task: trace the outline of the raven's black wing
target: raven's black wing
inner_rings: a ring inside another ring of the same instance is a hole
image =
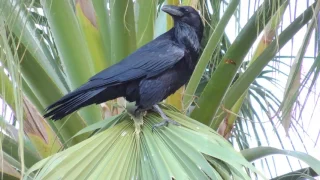
[[[160,37],[147,44],[136,51],[117,64],[114,65],[102,71],[91,78],[89,82],[99,80],[101,86],[106,86],[114,84],[120,84],[126,82],[143,77],[151,77],[156,76],[166,70],[170,68],[185,56],[185,50],[183,47],[179,47],[175,42],[165,37]]]
[[[184,47],[181,47],[171,39],[169,31],[139,49],[120,62],[102,71],[94,76],[86,83],[82,85],[82,86],[66,95],[56,102],[50,105],[46,110],[55,109],[43,115],[46,117],[52,116],[52,119],[59,119],[81,107],[92,104],[91,100],[104,90],[112,87],[111,86],[119,85],[139,78],[156,76],[173,66],[184,57],[185,53]],[[108,99],[101,99],[103,100],[109,100]]]

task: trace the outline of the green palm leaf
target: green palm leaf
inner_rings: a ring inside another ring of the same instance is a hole
[[[131,178],[146,179],[222,179],[226,172],[231,179],[232,176],[244,179],[250,179],[246,172],[242,170],[242,166],[248,167],[255,172],[258,172],[252,165],[237,152],[233,148],[226,140],[210,128],[179,113],[171,110],[166,110],[167,115],[181,124],[183,126],[178,126],[170,125],[152,132],[152,125],[161,121],[160,117],[150,114],[144,117],[143,129],[140,133],[136,133],[133,121],[127,113],[123,118],[118,118],[118,124],[76,145],[53,156],[41,161],[29,170],[29,173],[36,170],[40,170],[34,179],[54,179],[58,178],[75,179],[84,179],[88,178],[97,179],[127,179]]]

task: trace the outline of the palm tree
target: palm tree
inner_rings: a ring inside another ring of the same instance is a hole
[[[202,54],[192,77],[187,85],[165,100],[161,107],[168,116],[180,123],[181,127],[171,126],[151,132],[152,124],[162,121],[157,114],[150,113],[146,114],[141,130],[129,114],[132,104],[128,104],[121,98],[101,104],[84,108],[60,121],[53,122],[41,117],[47,106],[86,81],[90,77],[101,70],[119,61],[138,48],[172,27],[172,19],[159,10],[163,4],[180,4],[180,0],[91,0],[60,1],[56,0],[0,0],[0,44],[2,115],[1,113],[2,161],[2,178],[20,179],[87,179],[127,179],[131,178],[148,179],[242,179],[274,177],[277,159],[272,158],[255,161],[269,155],[281,154],[285,155],[287,165],[291,167],[295,165],[288,156],[292,156],[306,163],[310,171],[298,171],[306,176],[314,176],[320,173],[320,161],[306,153],[300,152],[294,149],[305,145],[302,136],[308,135],[301,123],[311,94],[316,97],[317,93],[313,91],[316,86],[319,60],[317,48],[314,48],[314,57],[306,74],[302,76],[301,71],[312,34],[318,30],[316,22],[320,6],[318,1],[306,1],[301,16],[294,15],[289,21],[283,17],[302,6],[294,1],[280,0],[251,1],[247,3],[237,0],[224,1],[210,0],[183,0],[181,4],[197,7],[206,25],[202,42]],[[293,63],[289,64],[280,49],[286,45],[297,41],[295,34],[307,27],[297,52],[291,51]],[[280,134],[285,132],[292,143],[293,150],[286,150],[285,140]],[[270,141],[279,141],[280,148],[274,148]],[[232,21],[235,25],[235,30],[228,29]],[[288,23],[282,30],[280,23]],[[246,11],[248,18],[240,17]],[[274,77],[274,73],[281,75],[280,79]],[[278,128],[278,123],[282,124],[284,128]],[[276,138],[270,138],[271,134],[276,134]],[[230,37],[230,32],[234,33],[234,38]],[[295,167],[288,171],[296,171]]]

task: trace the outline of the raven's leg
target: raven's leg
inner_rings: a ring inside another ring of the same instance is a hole
[[[168,126],[169,123],[179,126],[181,125],[177,122],[167,117],[165,114],[158,105],[153,105],[153,110],[154,110],[159,113],[159,114],[163,119],[163,121],[159,123],[153,125],[152,130],[153,131],[155,130],[153,129],[164,126]]]

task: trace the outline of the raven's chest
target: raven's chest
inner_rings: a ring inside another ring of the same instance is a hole
[[[196,63],[191,60],[192,59],[183,59],[176,64],[171,68],[164,72],[164,73],[157,77],[158,82],[160,82],[165,92],[165,98],[169,95],[173,93],[188,82],[192,74],[195,67]]]

